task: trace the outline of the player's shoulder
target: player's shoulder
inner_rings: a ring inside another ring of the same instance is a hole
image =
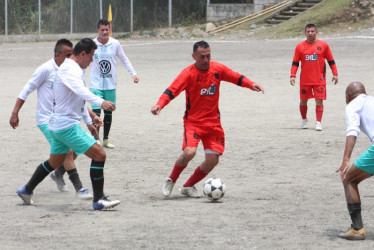
[[[51,59],[47,61],[40,65],[37,69],[37,71],[42,72],[50,72],[58,69],[58,67],[54,60],[55,59]]]

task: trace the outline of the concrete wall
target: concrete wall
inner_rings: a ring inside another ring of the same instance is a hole
[[[228,20],[249,15],[258,12],[262,10],[267,7],[281,2],[285,0],[253,0],[253,4],[209,4],[207,7],[207,15],[206,17],[208,22],[216,22]]]

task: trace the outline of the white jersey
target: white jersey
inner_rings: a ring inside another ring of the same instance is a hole
[[[71,127],[76,124],[79,124],[83,117],[87,125],[93,122],[90,119],[85,101],[92,103],[100,107],[104,100],[90,92],[85,86],[83,76],[84,76],[82,68],[74,61],[67,58],[60,67],[56,75],[54,83],[54,102],[53,111],[49,123],[48,129],[54,131],[63,130]]]
[[[36,69],[31,78],[26,84],[23,88],[18,97],[19,98],[25,101],[30,93],[37,90],[37,102],[36,121],[37,125],[47,124],[52,111],[53,101],[53,91],[52,86],[58,67],[54,59],[51,59],[40,66]]]
[[[116,89],[117,83],[116,77],[116,73],[117,55],[120,60],[126,69],[132,76],[137,75],[131,63],[125,54],[118,40],[110,37],[106,44],[102,44],[95,38],[94,40],[98,47],[95,52],[91,65],[90,74],[90,88],[102,90],[109,90]]]
[[[368,136],[372,143],[374,143],[374,97],[369,96],[362,94],[357,97],[349,103],[346,107],[345,115],[346,117],[347,127],[346,136],[353,136],[357,137],[362,130]]]

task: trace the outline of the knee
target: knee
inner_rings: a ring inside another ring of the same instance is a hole
[[[187,161],[189,161],[193,159],[195,157],[196,153],[196,149],[188,149],[184,151],[183,155],[183,159]]]
[[[104,150],[100,148],[102,150],[98,150],[92,159],[96,161],[103,162],[105,162],[106,158],[106,154]]]

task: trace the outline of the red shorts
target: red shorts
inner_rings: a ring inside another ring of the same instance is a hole
[[[184,125],[184,132],[183,137],[184,137],[182,149],[189,147],[197,147],[201,139],[203,144],[204,150],[212,150],[217,152],[221,155],[223,154],[225,146],[225,137],[224,132],[221,125],[215,126],[206,126]]]
[[[303,100],[307,100],[312,98],[326,100],[326,85],[300,85],[300,99]]]

